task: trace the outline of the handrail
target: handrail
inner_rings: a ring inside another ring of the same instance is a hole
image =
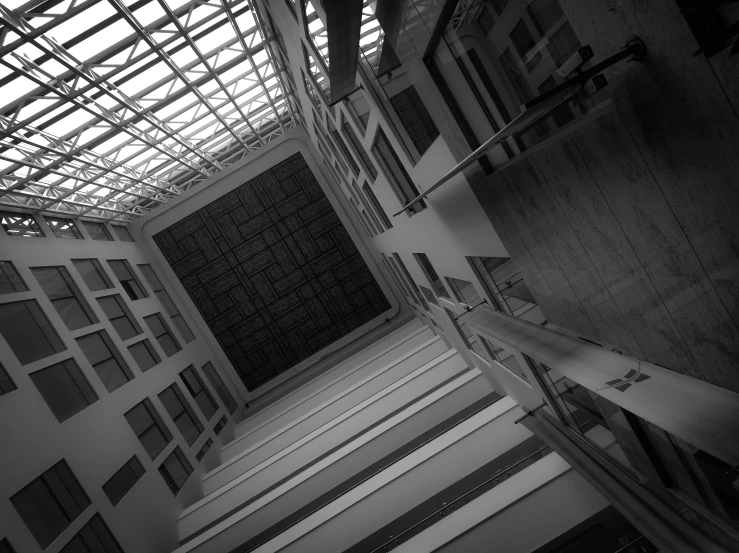
[[[490,482],[498,478],[502,475],[509,472],[531,458],[550,448],[545,445],[534,452],[519,460],[509,467],[502,469],[473,488],[467,491],[451,502],[445,502],[443,506],[397,535],[392,536],[388,541],[373,549],[370,553],[374,553],[380,551],[385,547],[396,541],[401,537],[424,523],[465,498]]]
[[[545,116],[561,104],[566,102],[590,80],[612,65],[627,58],[634,60],[641,60],[647,51],[643,42],[639,37],[632,37],[620,51],[612,56],[588,69],[579,72],[563,83],[529,101],[522,106],[522,111],[519,115],[460,162],[431,187],[411,200],[392,216],[396,217],[407,210],[483,156],[490,150],[507,139],[525,130],[541,118]]]

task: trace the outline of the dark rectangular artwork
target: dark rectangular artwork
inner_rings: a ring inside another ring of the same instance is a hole
[[[157,234],[155,241],[226,353],[248,389],[254,389],[389,309],[390,305],[301,155],[296,154]]]

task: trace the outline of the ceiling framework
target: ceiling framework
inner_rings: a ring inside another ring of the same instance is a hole
[[[271,40],[250,0],[77,0],[16,2],[0,3],[0,134],[0,205],[23,211],[128,222],[194,186],[299,124],[292,91],[281,75],[270,50]]]

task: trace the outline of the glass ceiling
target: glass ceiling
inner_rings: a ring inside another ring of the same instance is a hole
[[[297,124],[293,92],[279,74],[270,48],[265,46],[265,29],[250,0],[33,0],[0,0],[0,205],[16,207],[25,212],[40,212],[129,222],[259,148]]]

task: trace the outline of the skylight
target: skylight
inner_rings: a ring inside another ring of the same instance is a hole
[[[293,91],[277,70],[273,53],[265,39],[265,31],[252,0],[68,0],[60,2],[33,1],[0,3],[0,91],[0,204],[25,211],[130,222],[264,145],[298,123]]]

